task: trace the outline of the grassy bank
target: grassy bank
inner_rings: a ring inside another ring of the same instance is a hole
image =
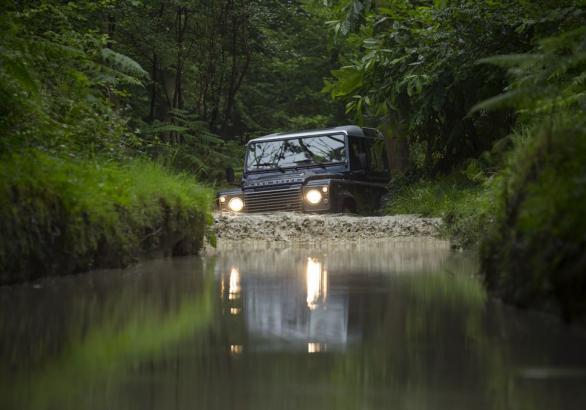
[[[386,206],[385,213],[390,214],[418,214],[424,216],[439,217],[444,220],[444,234],[450,238],[455,246],[464,247],[470,247],[478,242],[491,200],[485,193],[487,188],[482,184],[471,180],[457,173],[446,177],[422,180],[412,183],[400,183],[391,188],[390,199]]]
[[[479,247],[482,275],[488,288],[504,300],[518,306],[535,308],[556,312],[568,320],[585,320],[586,311],[586,121],[580,116],[559,117],[548,124],[540,123],[510,136],[513,145],[501,164],[497,173],[485,178],[482,183],[474,183],[460,174],[395,186],[386,210],[389,214],[411,213],[444,218],[446,234],[457,247]]]
[[[567,320],[586,319],[586,122],[582,115],[567,117],[533,127],[527,134],[519,137],[506,165],[499,175],[493,194],[496,199],[494,210],[494,222],[487,227],[480,243],[482,272],[489,287],[505,300],[520,306],[535,307],[558,312]]]
[[[70,274],[98,267],[114,267],[125,266],[141,256],[156,252],[175,255],[196,253],[202,245],[206,224],[210,220],[211,192],[200,185],[191,177],[173,174],[152,162],[132,161],[123,165],[112,162],[51,156],[38,151],[30,150],[19,154],[6,155],[1,158],[0,185],[0,284],[34,279],[45,276]]]

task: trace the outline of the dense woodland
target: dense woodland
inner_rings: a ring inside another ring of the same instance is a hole
[[[122,264],[157,248],[176,255],[198,250],[212,203],[210,185],[221,183],[225,167],[240,164],[243,144],[251,137],[279,130],[294,130],[352,123],[377,127],[385,133],[392,158],[389,211],[443,216],[449,234],[458,246],[479,246],[486,284],[510,302],[558,310],[569,319],[586,314],[586,117],[586,7],[582,0],[193,0],[3,1],[0,17],[0,155],[2,163],[0,174],[0,269],[3,281],[29,279],[40,273],[54,274]]]

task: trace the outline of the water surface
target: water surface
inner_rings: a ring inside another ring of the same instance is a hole
[[[451,251],[445,242],[429,240],[348,243],[276,248],[265,244],[225,245],[214,256],[148,261],[127,270],[109,270],[0,289],[0,408],[15,409],[507,409],[586,409],[586,335],[545,315],[518,311],[488,299],[475,273],[474,256]]]

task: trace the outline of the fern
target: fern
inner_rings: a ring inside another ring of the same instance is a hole
[[[516,107],[520,112],[532,114],[540,114],[562,110],[584,110],[586,103],[586,27],[581,27],[541,41],[536,52],[524,54],[504,55],[490,57],[479,60],[479,64],[491,64],[510,69],[509,73],[513,80],[511,87],[507,92],[477,104],[472,108],[471,113],[484,109],[490,110],[506,106]]]
[[[175,109],[170,112],[170,119],[165,122],[156,122],[143,128],[144,136],[150,136],[151,143],[149,153],[167,165],[180,170],[196,173],[200,178],[213,181],[223,178],[223,171],[226,166],[238,165],[242,157],[242,149],[237,143],[227,143],[221,138],[209,130],[207,124],[199,119],[196,113],[183,109]]]
[[[101,51],[101,57],[109,66],[121,74],[139,79],[148,79],[149,75],[138,63],[131,58],[108,48],[103,48]]]

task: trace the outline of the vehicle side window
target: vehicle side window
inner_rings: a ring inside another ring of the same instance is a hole
[[[368,155],[365,149],[363,138],[349,138],[350,159],[351,169],[355,170],[364,169],[368,169]]]
[[[382,176],[386,175],[388,171],[387,160],[384,141],[382,140],[366,139],[369,169],[374,175],[378,176]]]

